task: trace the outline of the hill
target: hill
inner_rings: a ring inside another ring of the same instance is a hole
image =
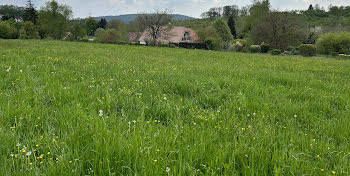
[[[93,17],[97,20],[100,20],[101,18],[105,18],[108,22],[112,20],[120,20],[124,22],[124,23],[128,23],[136,19],[137,15],[138,14],[127,14],[125,15],[113,16],[109,16]],[[183,15],[177,14],[173,14],[173,19],[177,21],[193,19],[195,19],[195,18]]]
[[[322,59],[275,56],[266,55],[150,47],[41,40],[0,40],[0,173],[7,175],[219,175],[346,175],[350,172],[350,81],[350,60]]]

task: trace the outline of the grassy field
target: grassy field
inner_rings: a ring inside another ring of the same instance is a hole
[[[306,175],[350,175],[350,60],[320,59],[217,52],[194,50],[65,42],[56,41],[0,40],[0,175],[168,175]]]

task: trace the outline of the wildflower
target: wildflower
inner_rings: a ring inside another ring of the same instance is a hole
[[[103,115],[103,110],[99,110],[99,116],[102,117]]]
[[[162,99],[167,100],[167,98],[165,97]]]
[[[157,162],[159,160],[154,160],[152,161]]]
[[[166,172],[169,173],[170,172],[170,168],[168,167],[166,167]]]
[[[33,153],[30,151],[28,151],[26,154],[27,158],[28,157]]]
[[[253,115],[254,116],[257,114],[254,112]]]
[[[29,165],[32,165],[32,163],[29,163]]]
[[[155,151],[160,152],[160,150],[158,149]]]
[[[24,72],[22,71],[24,70],[20,70],[20,73]]]
[[[62,88],[65,90],[68,88],[66,87]]]
[[[22,145],[18,143],[17,142],[16,146],[19,147]]]
[[[47,151],[47,155],[50,155],[52,153],[48,152]]]
[[[295,118],[297,118],[297,115],[294,115]]]
[[[39,144],[36,144],[36,147],[39,147]]]
[[[321,169],[322,173],[324,170],[325,169]]]
[[[11,70],[11,66],[5,71],[8,72]]]
[[[317,155],[317,158],[321,157],[319,156],[321,155]]]
[[[25,153],[27,152],[26,149],[22,149],[22,152]]]
[[[72,163],[72,161],[69,161],[69,163]]]
[[[247,117],[250,117],[250,114],[248,114]]]
[[[9,155],[12,157],[14,157],[14,154],[12,153]]]
[[[313,139],[313,142],[317,141],[315,140],[317,139]]]
[[[43,159],[44,155],[45,154],[42,154],[37,158],[42,159]]]
[[[131,121],[135,124],[136,122],[136,120]]]
[[[336,174],[336,171],[332,171],[333,174]]]

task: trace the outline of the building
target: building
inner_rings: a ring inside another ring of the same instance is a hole
[[[157,42],[164,43],[172,43],[176,44],[183,43],[194,43],[198,40],[198,36],[194,30],[190,28],[181,27],[179,26],[175,26],[177,27],[173,27],[169,32],[167,32],[166,36],[160,36],[157,40]],[[150,37],[147,31],[144,31],[138,41],[141,43],[139,44],[145,44],[153,39]]]

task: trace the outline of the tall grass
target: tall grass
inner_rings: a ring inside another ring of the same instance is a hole
[[[350,170],[350,61],[258,55],[191,50],[49,41],[0,40],[0,172],[4,175],[260,175],[350,175]]]

